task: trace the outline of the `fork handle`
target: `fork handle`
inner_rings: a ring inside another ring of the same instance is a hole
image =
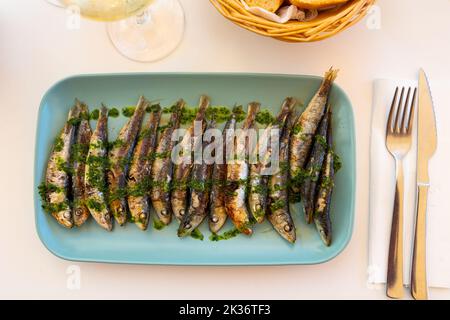
[[[391,298],[399,299],[403,297],[404,292],[403,283],[403,214],[404,192],[404,184],[403,165],[401,160],[396,159],[396,185],[394,205],[391,230],[389,250],[387,276],[387,295]]]
[[[418,193],[417,214],[415,226],[415,231],[414,246],[411,275],[411,293],[415,300],[428,300],[428,292],[426,270],[426,215],[429,185],[418,185]]]

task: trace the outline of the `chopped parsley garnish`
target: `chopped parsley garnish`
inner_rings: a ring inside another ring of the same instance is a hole
[[[243,109],[243,106],[241,105],[237,105],[233,108],[232,112],[235,116],[237,122],[242,122],[246,117],[246,113]]]
[[[209,237],[210,241],[215,241],[215,242],[223,240],[228,240],[233,238],[241,234],[241,231],[239,229],[235,228],[231,230],[225,232],[221,235],[214,233]]]
[[[64,172],[69,175],[73,174],[73,169],[71,165],[66,162],[63,158],[59,157],[56,160],[57,169]]]
[[[270,204],[271,208],[271,210],[275,211],[280,209],[284,208],[285,204],[286,205],[285,201],[281,200],[276,200],[276,201]]]
[[[117,118],[120,114],[119,110],[117,108],[113,108],[108,111],[108,116],[113,118]]]
[[[80,117],[72,117],[74,118],[70,118],[67,122],[69,124],[73,126],[76,126],[80,124],[82,120],[82,118]]]
[[[147,113],[158,112],[162,109],[161,108],[160,104],[152,104],[154,105],[150,105],[146,107],[146,111]]]
[[[165,228],[167,226],[164,223],[159,220],[155,219],[153,221],[153,225],[154,229],[159,230],[161,230]]]
[[[198,228],[194,229],[190,235],[192,238],[203,241],[204,240],[204,236]]]
[[[300,134],[303,130],[302,126],[300,126],[302,125],[298,123],[294,126],[293,130],[293,134],[296,135]]]
[[[64,140],[60,137],[56,138],[56,139],[54,143],[54,151],[59,152],[61,152],[63,150],[64,146]]]
[[[167,125],[161,125],[163,126],[159,126],[157,130],[158,132],[162,132],[171,126]]]
[[[322,188],[329,190],[334,187],[334,183],[332,179],[329,177],[322,177],[321,185],[321,189]]]
[[[83,144],[79,143],[77,144],[73,144],[72,147],[71,151],[72,151],[71,157],[72,161],[80,163],[84,163],[86,162],[86,158],[89,150],[89,144]]]
[[[213,120],[217,123],[222,123],[227,121],[230,119],[231,111],[230,109],[224,106],[212,106],[207,109],[206,114],[206,118],[209,120]]]
[[[275,119],[273,115],[267,110],[262,110],[258,112],[256,116],[256,122],[257,122],[262,125],[268,125],[274,122]]]
[[[342,167],[342,162],[340,157],[333,151],[332,152],[334,164],[333,165],[335,173],[339,171]]]
[[[101,211],[105,209],[106,207],[104,203],[97,201],[91,198],[89,199],[87,199],[86,202],[87,207],[93,210],[97,211]]]
[[[94,109],[90,114],[90,119],[93,120],[98,120],[100,115],[100,111],[98,109]]]
[[[198,113],[198,108],[196,108],[184,107],[181,114],[181,124],[187,124],[193,122],[196,117],[197,111]]]
[[[171,105],[173,106],[163,108],[163,111],[161,111],[165,114],[167,114],[175,112],[177,109],[177,105]]]
[[[126,117],[132,117],[136,109],[136,107],[134,106],[127,106],[129,107],[124,107],[122,110],[122,114]]]
[[[328,150],[328,144],[325,137],[321,135],[316,135],[315,137],[317,142],[322,148],[326,150],[327,148]]]

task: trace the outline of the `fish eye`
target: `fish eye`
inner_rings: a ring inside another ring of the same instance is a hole
[[[162,211],[161,209],[161,214],[164,216],[168,215],[167,214],[167,210],[163,209]]]
[[[63,217],[67,219],[71,218],[71,214],[69,212],[65,212],[63,216],[65,216]]]
[[[187,225],[186,223],[184,227],[187,229],[190,229],[192,227],[190,223],[187,223]]]
[[[179,214],[182,216],[184,216],[185,212],[184,208],[183,210],[182,208],[180,211],[179,209]]]
[[[141,213],[140,218],[141,219],[145,219],[146,218],[146,214],[145,213]]]
[[[78,210],[75,210],[75,215],[77,216],[81,216],[82,213],[80,209],[76,209]]]
[[[286,232],[290,232],[292,229],[292,227],[288,224],[287,223],[284,227],[284,229]]]
[[[258,203],[255,207],[256,210],[261,210],[262,208],[263,207],[259,204]]]
[[[213,215],[211,219],[213,223],[217,223],[219,220],[217,216],[215,214],[214,217]]]

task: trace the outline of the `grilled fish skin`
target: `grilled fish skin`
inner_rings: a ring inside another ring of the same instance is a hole
[[[270,135],[272,130],[283,128],[287,117],[296,104],[296,100],[290,97],[288,97],[283,103],[281,110],[275,121],[266,128],[258,144],[258,150],[263,146],[267,146],[266,152],[263,156],[263,159],[257,163],[250,166],[250,170],[248,204],[250,212],[257,223],[263,223],[268,201],[268,184],[269,176],[264,174],[263,170],[270,161],[272,153],[271,147],[269,141]]]
[[[324,79],[318,91],[298,120],[293,131],[290,143],[290,172],[292,179],[298,183],[292,186],[292,190],[297,193],[300,191],[300,187],[301,181],[297,178],[301,177],[303,171],[313,143],[313,138],[325,111],[331,87],[337,76],[338,70],[331,69],[325,74]]]
[[[110,167],[107,173],[110,196],[110,209],[118,224],[122,227],[127,221],[127,204],[126,197],[123,193],[127,182],[127,176],[129,165],[145,113],[145,110],[149,103],[141,96],[133,115],[126,125],[121,130],[117,139],[109,153]]]
[[[172,209],[170,199],[170,185],[172,180],[173,170],[173,165],[171,157],[171,152],[174,146],[174,142],[172,140],[172,135],[175,130],[179,128],[181,119],[181,114],[185,104],[184,100],[179,100],[176,105],[176,110],[173,112],[169,121],[170,126],[165,129],[161,134],[156,150],[156,156],[151,169],[151,180],[153,184],[150,194],[151,202],[159,220],[165,225],[170,224],[172,217]]]
[[[189,235],[201,224],[208,214],[211,187],[210,182],[213,168],[213,164],[208,164],[203,160],[201,164],[195,164],[192,171],[190,194],[190,204],[186,215],[184,215],[178,230],[178,237],[184,237]],[[215,129],[215,121],[210,121],[206,129]],[[203,147],[205,147],[209,144],[205,140],[203,143]]]
[[[223,144],[222,153],[222,164],[214,164],[212,179],[213,183],[211,191],[211,201],[209,221],[209,228],[212,233],[218,233],[224,225],[227,219],[227,215],[225,201],[225,182],[227,178],[226,150],[226,146],[229,145],[226,141],[228,135],[227,134],[230,130],[234,132],[237,123],[234,111],[230,118],[224,126],[222,137]]]
[[[288,186],[289,172],[287,164],[289,160],[289,138],[297,118],[296,113],[291,113],[285,126],[280,141],[280,147],[279,160],[280,162],[279,169],[275,174],[270,177],[269,186],[269,204],[267,208],[267,218],[273,226],[276,231],[286,240],[291,243],[295,243],[296,239],[296,229],[290,213],[289,202],[289,193]]]
[[[108,141],[108,131],[107,127],[108,117],[108,110],[103,104],[102,106],[96,128],[93,133],[91,139],[85,167],[85,182],[86,204],[91,214],[97,223],[103,228],[108,231],[111,231],[113,227],[113,219],[108,207],[107,196],[107,185],[106,174],[108,158],[108,153],[107,149]]]
[[[84,224],[90,215],[89,209],[88,209],[86,204],[85,181],[85,170],[87,154],[89,149],[90,140],[92,135],[92,131],[89,122],[89,110],[86,104],[76,100],[76,103],[80,111],[80,123],[77,130],[74,147],[72,151],[73,161],[73,170],[72,185],[74,201],[73,203],[74,221],[75,226],[79,227]]]
[[[315,138],[310,158],[305,169],[306,177],[303,183],[300,187],[303,206],[307,223],[312,223],[313,219],[316,195],[318,182],[323,165],[324,160],[328,149],[327,144],[327,136],[328,128],[331,117],[330,106],[328,109],[321,122]]]
[[[47,187],[51,186],[45,194],[46,201],[51,205],[50,211],[51,215],[55,218],[58,223],[67,228],[72,228],[74,225],[73,214],[72,209],[69,203],[69,198],[70,176],[67,170],[70,162],[71,150],[74,140],[76,130],[76,126],[70,120],[79,118],[80,108],[76,105],[69,111],[68,120],[57,139],[50,156],[47,166],[45,180],[45,184]]]
[[[187,183],[193,167],[193,162],[188,163],[183,161],[181,164],[175,165],[173,178],[177,185],[172,189],[171,200],[172,210],[177,220],[181,222],[186,212],[187,206],[187,193],[188,195]],[[188,130],[180,143],[181,150],[187,150],[191,149],[192,152],[201,141],[202,135],[198,136],[194,136],[194,129],[195,123],[202,122],[202,134],[206,126],[205,123],[205,115],[210,103],[209,98],[205,96],[201,96],[198,111],[192,125]],[[185,157],[188,155],[182,155]]]
[[[247,235],[252,235],[252,230],[250,223],[249,214],[246,206],[247,190],[247,184],[250,170],[248,161],[245,159],[237,159],[227,164],[227,184],[225,192],[225,197],[226,211],[236,228],[243,233]],[[260,108],[260,104],[255,102],[249,103],[247,117],[242,128],[242,134],[246,135],[248,130],[254,127],[256,115]],[[235,138],[234,148],[236,152],[238,148],[236,144],[237,138]],[[248,150],[248,146],[246,142],[245,150]],[[243,139],[239,137],[239,141],[243,141]]]
[[[321,173],[321,177],[317,195],[317,199],[315,204],[314,221],[322,240],[326,246],[330,246],[332,242],[332,227],[330,214],[331,200],[334,184],[334,156],[332,148],[333,143],[332,140],[332,132],[331,119],[327,136],[328,149]]]
[[[127,186],[130,191],[128,198],[128,206],[133,220],[140,230],[147,231],[150,215],[150,200],[147,188],[150,184],[150,176],[152,163],[151,156],[155,151],[157,139],[157,132],[161,117],[162,111],[160,110],[152,112],[148,121],[143,127],[137,142],[132,159],[132,161],[128,175]]]

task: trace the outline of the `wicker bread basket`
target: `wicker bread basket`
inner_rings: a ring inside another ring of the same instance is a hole
[[[291,21],[284,24],[276,23],[254,15],[246,10],[240,0],[209,0],[222,15],[236,24],[246,29],[261,35],[271,37],[279,40],[291,42],[311,42],[321,40],[330,37],[351,26],[356,23],[364,17],[369,9],[375,2],[375,0],[351,0],[344,5],[336,8],[320,12],[318,16],[313,20],[307,22]]]

